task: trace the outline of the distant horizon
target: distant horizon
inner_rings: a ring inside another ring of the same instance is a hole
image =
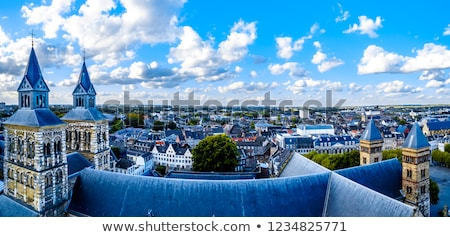
[[[291,100],[300,105],[309,100],[325,101],[325,91],[332,90],[334,99],[344,99],[349,106],[420,104],[445,104],[450,98],[450,20],[444,17],[450,4],[444,0],[404,3],[384,0],[363,2],[307,1],[280,0],[269,4],[256,4],[252,2],[232,0],[226,2],[177,0],[171,1],[128,1],[106,0],[101,3],[89,0],[51,1],[30,0],[26,1],[5,1],[0,14],[0,100],[12,105],[17,100],[16,89],[23,76],[31,48],[35,49],[43,76],[51,90],[50,101],[71,104],[71,95],[80,73],[81,67],[85,62],[100,102],[118,99],[123,101],[123,91],[130,91],[136,99],[162,101],[177,92],[184,94],[195,92],[200,101],[215,100],[226,102],[231,98],[241,100],[260,100],[268,90],[276,101]]]

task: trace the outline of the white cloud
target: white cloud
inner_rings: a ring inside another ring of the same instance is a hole
[[[317,51],[316,52],[311,60],[312,63],[318,65],[318,71],[322,73],[339,66],[345,63],[341,60],[334,57],[330,59],[327,59],[327,55],[322,52],[322,50],[320,42],[316,41],[315,43],[314,41],[314,47],[315,45]]]
[[[230,91],[234,91],[236,90],[243,89],[245,85],[246,84],[242,81],[237,81],[239,82],[234,82],[227,86],[219,86],[218,89],[219,93],[226,93]]]
[[[379,36],[374,32],[383,26],[381,24],[382,21],[381,17],[377,16],[375,21],[371,19],[366,16],[360,16],[358,17],[359,21],[359,25],[355,23],[346,30],[342,32],[345,33],[350,33],[358,31],[362,34],[367,34],[370,38],[375,38]]]
[[[160,1],[149,1],[127,0],[120,1],[107,0],[103,1],[87,0],[79,7],[78,12],[74,12],[73,1],[55,0],[48,6],[39,6],[29,5],[22,8],[23,15],[27,20],[27,24],[34,25],[42,25],[46,38],[56,38],[59,32],[63,32],[63,38],[73,42],[77,41],[81,48],[85,49],[89,55],[96,55],[93,59],[110,67],[117,65],[121,60],[128,60],[133,57],[134,53],[132,49],[134,45],[143,43],[150,44],[165,42],[174,42],[182,30],[177,26],[178,22],[177,16],[185,1],[186,0]]]
[[[270,64],[268,67],[269,71],[274,75],[278,75],[282,74],[287,71],[289,72],[289,76],[294,77],[304,77],[308,74],[307,73],[298,63],[292,62],[286,62],[288,63],[280,64]]]
[[[214,49],[212,40],[203,41],[198,34],[191,27],[187,26],[183,27],[183,33],[180,38],[180,43],[175,47],[170,48],[170,52],[168,56],[168,63],[172,64],[181,63],[181,69],[177,72],[179,77],[194,78],[198,81],[216,81],[231,77],[234,74],[227,69],[228,65],[233,62],[236,62],[244,58],[248,53],[248,46],[253,43],[256,36],[256,30],[255,23],[246,23],[239,20],[232,28],[226,40],[220,43],[217,50]],[[239,67],[235,69],[241,70]]]
[[[358,65],[358,74],[365,74],[387,72],[401,72],[400,68],[403,63],[407,60],[402,56],[395,53],[391,53],[386,51],[382,48],[378,46],[374,45],[369,45],[364,51],[363,56],[360,61]]]
[[[278,37],[275,39],[277,46],[277,56],[284,59],[290,59],[295,51],[300,51],[303,49],[303,45],[305,41],[311,39],[315,33],[319,31],[321,33],[325,32],[324,31],[324,30],[320,28],[319,24],[315,23],[315,24],[311,26],[310,31],[308,35],[304,36],[297,40],[293,42],[293,41],[292,37]]]
[[[239,22],[235,23],[231,30],[230,34],[227,37],[227,39],[219,44],[218,53],[223,60],[229,62],[237,61],[242,59],[243,57],[247,55],[248,51],[248,46],[252,44],[256,38],[256,22],[248,23],[243,22],[245,21],[240,20]]]
[[[250,77],[254,78],[258,76],[258,75],[256,71],[252,70],[250,73]]]
[[[433,79],[426,83],[425,87],[428,88],[438,88],[444,86],[444,82],[442,81],[435,80]]]
[[[243,68],[239,66],[236,66],[235,68],[235,72],[238,73],[242,72],[243,70]]]
[[[407,73],[428,70],[434,70],[450,68],[450,50],[447,50],[447,46],[436,45],[432,43],[429,43],[424,45],[423,49],[412,51],[418,54],[414,57],[404,56],[394,53],[385,51],[384,49],[378,46],[371,45],[366,48],[358,66],[358,74],[384,73],[386,72],[391,73]]]
[[[382,92],[388,94],[388,95],[401,94],[417,93],[422,91],[423,89],[419,87],[414,87],[410,85],[405,85],[404,81],[395,80],[394,81],[379,83],[376,87],[377,92],[381,93]]]
[[[430,80],[445,81],[446,79],[445,72],[442,70],[426,70],[422,72],[422,73],[419,77],[420,80]]]
[[[325,90],[342,91],[343,87],[342,83],[340,82],[334,82],[327,80],[314,80],[310,77],[306,77],[306,78],[295,81],[292,85],[287,86],[287,90],[289,90],[293,93],[295,94],[299,94],[303,93],[306,89],[310,90],[315,89],[321,91]]]
[[[344,11],[342,8],[341,4],[338,3],[338,4],[340,11],[340,16],[336,17],[335,20],[337,22],[342,22],[347,20],[350,16],[350,15],[349,11]]]
[[[22,16],[27,19],[25,24],[34,25],[42,24],[45,35],[43,36],[46,38],[57,38],[57,33],[62,25],[65,23],[65,19],[63,18],[62,14],[69,12],[72,4],[75,0],[53,0],[49,6],[42,6],[34,7],[34,5],[27,6],[23,6],[21,10],[22,12]],[[108,5],[104,0],[101,5]]]
[[[450,35],[450,23],[444,30],[443,35],[446,36]]]

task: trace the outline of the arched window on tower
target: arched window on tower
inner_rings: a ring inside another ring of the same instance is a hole
[[[45,182],[44,180],[45,186],[45,188],[48,188],[52,186],[53,184],[52,178],[52,174],[51,173],[47,173],[45,177]]]
[[[51,156],[51,144],[49,140],[45,140],[44,143],[44,157],[48,158],[49,157]]]

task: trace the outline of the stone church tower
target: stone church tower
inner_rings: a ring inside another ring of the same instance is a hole
[[[361,136],[360,141],[360,165],[371,164],[382,160],[382,154],[383,138],[375,124],[374,120],[371,120]]]
[[[84,59],[78,82],[72,94],[73,96],[73,108],[61,119],[68,124],[66,136],[67,152],[78,152],[91,161],[95,168],[101,170],[110,170],[112,165],[109,142],[109,125],[107,120],[103,114],[96,108],[96,92],[89,76],[85,62]]]
[[[40,216],[63,216],[63,207],[68,198],[68,172],[66,150],[65,123],[58,118],[48,107],[49,89],[42,75],[36,54],[32,47],[25,73],[18,89],[18,95],[19,109],[4,123],[5,133],[4,180],[5,184],[4,193],[9,197],[38,212]]]
[[[416,121],[402,146],[402,191],[405,197],[405,203],[412,205],[417,207],[419,212],[418,215],[428,217],[430,216],[430,195],[429,191],[430,185],[430,168],[429,164],[430,150],[430,145],[427,139],[424,135],[418,123]]]

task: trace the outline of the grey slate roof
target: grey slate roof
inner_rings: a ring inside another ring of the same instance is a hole
[[[407,148],[418,149],[428,147],[430,147],[428,140],[423,133],[418,123],[416,121],[407,136],[402,146],[402,147]]]
[[[52,126],[64,124],[64,122],[59,119],[54,113],[47,108],[41,108],[37,109],[20,109],[15,112],[8,120],[3,123],[5,124],[18,125],[34,127]]]
[[[72,109],[65,114],[62,118],[62,120],[71,121],[95,121],[106,120],[106,117],[96,108],[84,108],[78,107]]]
[[[93,167],[95,166],[84,157],[84,156],[77,152],[73,152],[69,154],[67,154],[68,174],[70,176],[88,167]]]
[[[84,169],[80,174],[74,188],[71,202],[68,209],[72,213],[81,213],[89,216],[108,217],[143,216],[153,215],[157,217],[204,217],[221,216],[228,217],[303,216],[321,216],[328,182],[329,174],[322,174],[287,178],[242,180],[213,180],[170,179],[154,177],[134,176],[89,169]]]
[[[22,205],[3,194],[0,194],[0,217],[37,217],[38,213],[26,207],[26,206]]]
[[[360,140],[370,141],[383,140],[383,138],[381,135],[381,134],[375,124],[375,121],[371,119],[368,125],[365,129],[363,133],[360,138]]]

